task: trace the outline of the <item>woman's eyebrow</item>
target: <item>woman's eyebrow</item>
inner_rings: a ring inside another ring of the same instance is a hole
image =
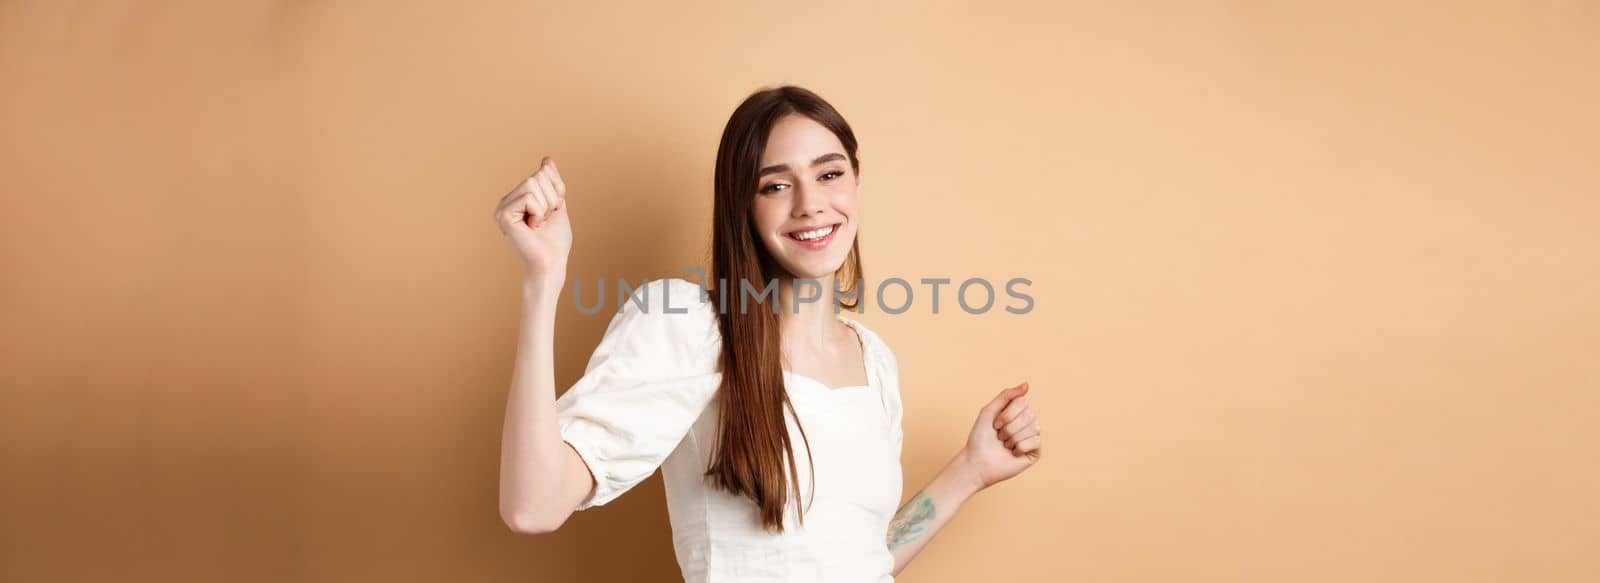
[[[825,162],[836,160],[845,160],[846,158],[843,154],[836,152],[832,152],[818,157],[811,162],[811,166],[816,166]],[[770,174],[788,171],[791,170],[787,164],[779,164],[760,169],[758,177],[765,176]]]

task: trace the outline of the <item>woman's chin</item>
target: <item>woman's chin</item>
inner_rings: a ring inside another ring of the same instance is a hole
[[[789,277],[795,279],[812,279],[821,280],[833,276],[842,266],[842,260],[839,264],[830,266],[826,265],[815,265],[791,266],[786,270]]]

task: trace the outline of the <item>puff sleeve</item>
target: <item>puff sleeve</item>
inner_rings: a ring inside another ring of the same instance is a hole
[[[681,279],[663,279],[645,283],[615,313],[580,379],[554,402],[562,437],[579,454],[594,477],[596,488],[576,509],[581,510],[608,503],[651,475],[677,446],[713,399],[721,377],[715,372],[721,339],[710,303],[703,301],[700,286]]]

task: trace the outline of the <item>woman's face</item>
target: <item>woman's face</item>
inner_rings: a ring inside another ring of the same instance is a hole
[[[859,178],[852,169],[845,148],[831,131],[805,115],[790,114],[777,121],[771,129],[761,161],[757,190],[752,206],[753,221],[759,237],[778,264],[792,276],[802,278],[824,278],[836,272],[847,257],[856,235]]]

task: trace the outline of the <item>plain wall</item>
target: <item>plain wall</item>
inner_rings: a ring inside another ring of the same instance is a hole
[[[496,511],[499,433],[514,348],[521,264],[489,216],[496,201],[550,153],[566,176],[577,237],[569,281],[659,278],[703,262],[709,245],[713,153],[727,115],[751,90],[800,83],[835,103],[861,138],[864,259],[868,277],[1031,278],[1032,313],[965,315],[944,295],[940,313],[861,314],[899,355],[905,402],[907,496],[960,447],[978,409],[1001,388],[1028,379],[1046,432],[1044,460],[1022,476],[977,495],[901,576],[909,581],[1593,581],[1600,577],[1600,428],[1600,6],[1579,2],[772,3],[0,2],[0,331],[0,578],[9,581],[676,581],[660,477],[542,537],[511,534]],[[559,316],[558,385],[575,382],[610,315],[581,316],[569,303]]]

